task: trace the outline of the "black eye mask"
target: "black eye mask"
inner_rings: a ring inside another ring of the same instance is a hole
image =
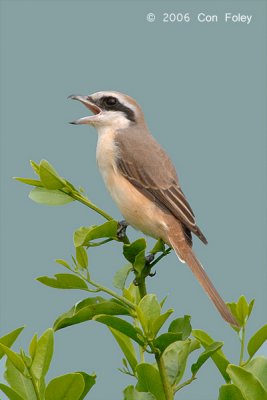
[[[120,102],[116,97],[110,96],[104,96],[97,100],[95,100],[91,97],[87,99],[92,102],[102,109],[104,110],[111,111],[119,111],[124,113],[128,120],[132,122],[136,122],[134,111],[121,103]]]

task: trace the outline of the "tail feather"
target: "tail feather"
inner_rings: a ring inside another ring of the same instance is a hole
[[[239,327],[237,322],[223,300],[212,283],[201,264],[200,263],[189,246],[187,248],[182,255],[173,239],[169,238],[171,244],[175,252],[179,259],[183,259],[187,264],[211,300],[212,301],[224,320],[234,326]]]

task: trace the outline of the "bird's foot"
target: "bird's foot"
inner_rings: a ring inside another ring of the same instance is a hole
[[[126,230],[128,226],[128,222],[127,224],[126,220],[123,220],[119,222],[118,221],[117,237],[121,240],[125,238],[126,234]]]

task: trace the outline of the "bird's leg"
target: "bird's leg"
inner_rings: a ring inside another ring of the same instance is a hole
[[[128,222],[127,224],[126,220],[121,220],[123,221],[119,221],[118,224],[117,235],[118,239],[123,240],[125,238],[126,234],[126,230],[128,226]]]

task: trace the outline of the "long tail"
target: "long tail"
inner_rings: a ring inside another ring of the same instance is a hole
[[[234,326],[239,327],[239,326],[235,319],[214,286],[200,263],[189,246],[188,245],[185,252],[184,250],[182,255],[178,248],[178,247],[173,239],[169,237],[170,242],[178,258],[181,260],[181,257],[185,261],[190,268],[193,273],[219,312],[224,320]]]

